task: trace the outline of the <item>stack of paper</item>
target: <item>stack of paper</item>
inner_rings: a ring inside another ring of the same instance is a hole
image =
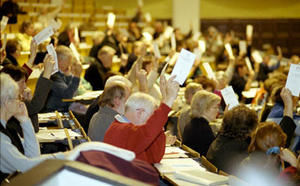
[[[46,130],[40,130],[36,135],[37,138],[39,142],[52,142],[58,140],[63,140],[67,138],[65,133],[64,129],[48,129]],[[68,129],[69,134],[71,139],[75,139],[75,137],[82,137],[82,135],[72,131],[71,129]]]
[[[201,168],[200,164],[191,158],[176,158],[172,159],[162,159],[160,163],[157,163],[153,165],[158,169],[160,173],[174,173],[177,171],[190,170],[194,170],[196,169],[204,171],[206,169],[202,167]]]
[[[170,146],[171,147],[166,147],[165,150],[165,155],[164,153],[163,159],[174,158],[188,158],[188,157],[185,153],[187,152],[183,150],[178,147],[174,147]]]
[[[76,96],[72,98],[75,100],[89,100],[97,98],[98,96],[102,94],[103,91],[101,90],[99,91],[89,91],[79,96]]]
[[[53,121],[57,119],[56,117],[56,113],[52,112],[54,113],[39,113],[38,115],[38,119],[39,123],[46,123],[50,121]],[[62,117],[63,116],[62,113],[60,113],[58,114]]]
[[[203,185],[214,186],[219,185],[228,184],[230,178],[220,175],[205,171],[199,170],[188,170],[186,171],[176,171],[175,175],[174,173],[175,178],[184,180],[190,182]]]

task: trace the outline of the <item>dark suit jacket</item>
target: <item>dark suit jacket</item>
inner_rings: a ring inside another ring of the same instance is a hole
[[[51,80],[53,81],[53,85],[49,94],[48,97],[45,107],[44,106],[43,112],[51,112],[57,110],[61,112],[65,112],[68,111],[68,106],[69,108],[70,103],[66,103],[61,100],[64,99],[71,99],[74,95],[78,88],[80,80],[78,77],[71,76],[67,76],[61,72],[59,71],[57,72],[51,76]]]
[[[206,154],[210,145],[213,141],[215,137],[211,128],[209,125],[209,123],[206,119],[201,117],[202,118],[193,118],[190,123],[189,123],[185,126],[182,138],[183,138],[183,144],[187,145],[189,147],[198,152],[202,155],[206,156]]]
[[[92,85],[94,91],[95,90],[103,90],[104,88],[104,86],[108,70],[103,67],[102,62],[97,60],[96,62],[92,62],[89,68],[86,70],[84,78]]]

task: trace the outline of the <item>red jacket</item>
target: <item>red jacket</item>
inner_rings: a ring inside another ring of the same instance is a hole
[[[157,108],[144,125],[135,125],[131,123],[122,123],[115,120],[110,126],[106,132],[104,138],[104,142],[115,146],[133,151],[136,155],[136,158],[143,160],[149,163],[159,163],[163,156],[165,151],[165,147],[166,139],[163,128],[168,119],[168,114],[171,109],[165,104],[161,104],[159,108]]]

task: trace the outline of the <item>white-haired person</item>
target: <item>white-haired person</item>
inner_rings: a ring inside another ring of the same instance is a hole
[[[137,158],[145,161],[151,164],[160,162],[163,156],[165,151],[166,137],[163,128],[168,119],[168,114],[175,99],[176,99],[179,88],[179,84],[175,82],[173,77],[166,81],[165,77],[161,75],[160,88],[162,95],[162,102],[157,109],[157,101],[152,96],[138,92],[131,95],[128,99],[125,105],[125,112],[124,116],[118,115],[116,116],[116,120],[112,123],[110,127],[106,132],[104,138],[104,142],[119,147],[135,152]]]
[[[193,97],[191,103],[191,121],[185,127],[182,138],[183,138],[183,143],[198,152],[205,157],[210,145],[214,140],[215,136],[208,122],[215,120],[219,111],[219,106],[221,99],[218,95],[204,90],[199,90]]]
[[[0,80],[1,89],[0,100],[0,144],[0,183],[7,175],[12,173],[18,170],[19,171],[24,172],[39,164],[41,162],[46,159],[51,159],[55,158],[64,159],[64,153],[59,153],[47,155],[40,155],[40,147],[35,135],[31,121],[28,115],[26,107],[24,103],[19,100],[19,88],[17,83],[8,75],[4,73],[0,73]],[[11,117],[15,117],[20,123],[22,128],[24,137],[21,139],[17,134],[16,130],[10,128],[10,124],[8,121]]]

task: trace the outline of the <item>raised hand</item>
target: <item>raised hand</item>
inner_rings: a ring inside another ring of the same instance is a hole
[[[81,74],[82,70],[82,66],[80,62],[77,62],[73,64],[72,69],[72,73],[74,76],[79,78]]]
[[[55,63],[54,58],[50,55],[48,53],[44,59],[43,64],[44,62],[44,72],[43,77],[47,79],[49,79],[53,71],[53,70]]]
[[[37,54],[37,48],[38,46],[34,39],[31,40],[30,49],[30,56],[29,61],[25,64],[27,64],[27,66],[31,68],[33,65],[34,60]]]
[[[163,103],[164,103],[170,107],[172,107],[172,105],[176,98],[179,90],[179,83],[175,81],[174,80],[176,76],[172,76],[167,82],[164,76],[164,74],[163,73],[160,77],[160,88],[162,96],[162,99]]]
[[[281,91],[280,95],[284,103],[284,115],[293,118],[293,104],[292,95],[289,89],[288,89],[284,87],[283,87]]]

